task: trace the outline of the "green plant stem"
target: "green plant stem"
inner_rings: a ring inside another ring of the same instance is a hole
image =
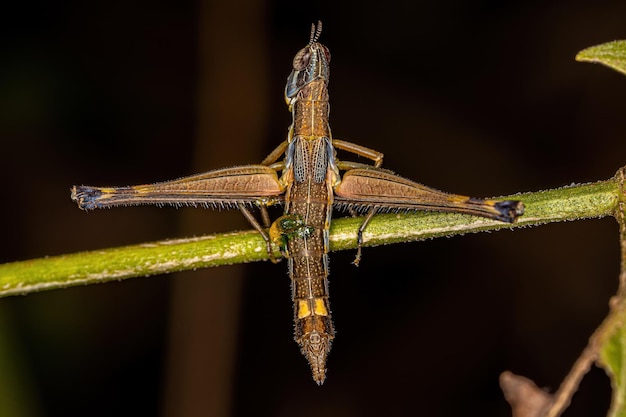
[[[259,261],[268,259],[263,239],[254,230],[233,233],[164,241],[43,258],[0,265],[0,297],[66,287],[221,265]],[[522,200],[526,207],[525,214],[513,225],[467,215],[429,212],[395,213],[376,215],[367,227],[364,246],[371,246],[419,240],[475,232],[542,224],[551,222],[599,217],[613,214],[617,206],[619,189],[616,178],[591,184],[577,185],[551,190],[508,196],[502,198]],[[334,219],[330,232],[330,251],[356,249],[356,232],[363,218]]]

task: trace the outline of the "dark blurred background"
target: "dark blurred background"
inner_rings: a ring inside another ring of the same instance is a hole
[[[258,162],[285,137],[291,119],[281,95],[295,53],[308,42],[310,23],[321,19],[325,27],[321,38],[333,55],[330,87],[333,135],[385,152],[385,166],[402,175],[443,190],[477,196],[505,195],[609,178],[626,162],[626,77],[603,67],[574,62],[575,53],[588,46],[626,37],[626,4],[622,1],[474,1],[298,2],[112,1],[18,2],[3,6],[0,28],[0,153],[2,245],[1,263],[156,240],[249,228],[239,213],[152,207],[132,207],[84,213],[68,198],[72,184],[125,185],[164,180],[225,166]],[[317,388],[292,336],[292,310],[285,264],[262,263],[80,287],[0,300],[0,416],[290,416],[466,415],[503,416],[511,413],[498,387],[498,374],[508,369],[554,391],[606,313],[609,298],[616,288],[619,262],[617,225],[609,218],[366,249],[360,269],[350,265],[354,252],[331,254],[331,300],[338,334],[329,359],[328,382]],[[611,394],[604,372],[594,368],[585,379],[566,416],[604,416]]]

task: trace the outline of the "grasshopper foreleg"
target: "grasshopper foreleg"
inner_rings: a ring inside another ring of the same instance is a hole
[[[382,165],[384,154],[375,150],[350,142],[337,139],[333,139],[332,144],[335,148],[361,156],[371,160],[374,162],[374,167],[378,168]]]

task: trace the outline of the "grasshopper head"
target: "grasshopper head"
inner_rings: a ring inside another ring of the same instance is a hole
[[[328,81],[329,77],[329,73],[330,53],[327,47],[317,41],[321,33],[322,25],[319,21],[317,27],[313,23],[309,43],[296,54],[293,61],[293,68],[288,78],[285,90],[285,99],[288,105],[292,104],[298,93],[303,87],[312,82],[318,80],[323,80]]]

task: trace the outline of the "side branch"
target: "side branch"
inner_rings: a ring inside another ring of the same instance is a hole
[[[0,297],[66,287],[215,266],[266,260],[267,256],[265,243],[258,233],[253,231],[239,232],[193,238],[177,239],[109,249],[43,258],[0,265]],[[538,225],[553,222],[606,216],[614,213],[618,203],[619,189],[616,179],[589,184],[578,185],[551,190],[503,197],[522,200],[527,208],[525,213],[514,225],[460,214],[425,212],[381,214],[373,218],[364,235],[364,246],[372,246],[410,241],[482,231]],[[334,219],[330,232],[331,250],[355,249],[357,231],[363,219],[357,218]]]

